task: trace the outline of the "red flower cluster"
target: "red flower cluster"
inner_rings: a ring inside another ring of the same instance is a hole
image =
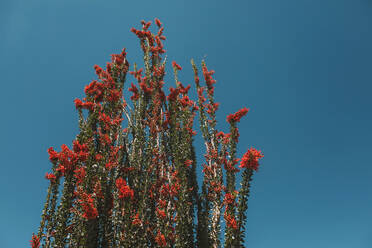
[[[158,27],[160,28],[162,25],[161,21],[157,18],[155,18],[155,22]]]
[[[94,200],[91,195],[92,194],[88,194],[82,191],[77,192],[79,193],[74,192],[79,196],[80,199],[77,201],[79,202],[81,206],[83,211],[83,215],[82,216],[86,219],[93,219],[97,217],[98,216],[98,212],[95,206],[94,205]]]
[[[37,237],[34,233],[31,240],[30,239],[31,247],[32,248],[39,248],[40,246],[40,241],[39,237]]]
[[[167,98],[169,101],[173,101],[177,99],[177,95],[178,96],[180,92],[178,88],[174,89],[175,88],[171,87],[168,89],[170,90],[170,94],[167,97]]]
[[[217,81],[213,79],[212,76],[214,74],[214,70],[208,71],[207,67],[203,63],[202,70],[205,80],[206,84],[208,88],[208,91],[213,94],[213,88],[214,90],[213,84],[217,83],[215,82]]]
[[[84,162],[88,159],[89,151],[87,144],[80,144],[78,140],[73,141],[73,151],[68,148],[64,143],[61,147],[61,151],[60,153],[56,152],[51,146],[48,150],[50,160],[54,163],[57,163],[59,160],[59,164],[56,170],[57,171],[61,171],[62,175],[64,175],[66,171],[69,171],[73,169],[76,165],[78,161]],[[52,175],[48,174],[47,176],[46,174],[47,179],[52,179],[53,177]]]
[[[158,214],[159,217],[163,219],[166,218],[166,214],[165,211],[158,208],[156,208],[156,210]]]
[[[158,233],[155,239],[156,243],[161,247],[166,247],[167,243],[166,245],[166,240],[164,235],[159,232]]]
[[[87,109],[91,111],[95,110],[94,109],[94,105],[96,105],[92,102],[83,102],[79,99],[77,97],[74,101],[76,108],[78,109],[82,108],[83,109]]]
[[[182,67],[179,65],[174,61],[172,62],[172,66],[178,70],[182,70]]]
[[[58,152],[57,152],[52,148],[54,147],[50,147],[48,150],[49,156],[49,158],[51,162],[55,162],[58,161],[59,156]]]
[[[215,113],[218,109],[219,105],[219,103],[215,103],[212,105],[213,104],[208,104],[204,105],[207,107],[207,113],[211,115]]]
[[[88,158],[89,153],[89,149],[87,144],[80,144],[78,140],[74,140],[73,143],[73,150],[75,154],[74,154],[77,158],[78,159],[82,161],[86,161]]]
[[[264,157],[262,153],[254,148],[251,148],[244,154],[241,160],[240,167],[243,168],[247,168],[252,169],[257,171],[259,166],[258,161],[260,158]]]
[[[52,182],[54,182],[56,178],[56,176],[54,174],[50,173],[46,173],[45,176],[45,178],[51,181]]]
[[[77,180],[76,184],[77,182],[77,184],[81,184],[83,181],[86,175],[86,171],[85,171],[84,167],[80,167],[82,168],[76,169],[73,171],[75,172],[74,176]]]
[[[92,96],[96,102],[101,102],[103,99],[105,89],[105,85],[102,83],[100,83],[95,80],[90,83],[90,84],[86,86],[84,90],[87,96]]]
[[[105,114],[106,113],[100,112],[99,113],[98,119],[103,122],[103,125],[101,125],[104,129],[104,130],[108,131],[113,126],[119,126],[121,123],[123,119],[124,118],[120,118],[120,116],[117,117],[113,119],[110,118],[110,116]]]
[[[184,162],[187,167],[190,167],[192,164],[193,162],[194,161],[189,159]]]
[[[119,198],[129,198],[133,199],[134,195],[134,191],[127,185],[126,181],[122,178],[118,178],[116,181],[116,185],[119,191]]]
[[[234,204],[235,202],[236,194],[239,192],[235,191],[234,194],[228,193],[225,194],[224,203],[228,205]]]
[[[230,214],[225,213],[224,218],[226,221],[226,225],[231,228],[235,229],[239,228],[237,226],[236,218],[235,220],[234,216],[228,215]]]
[[[184,97],[183,95],[183,99],[182,97],[179,101],[183,107],[192,107],[194,104],[195,103],[191,100],[189,98],[186,94]]]
[[[150,50],[153,54],[154,56],[158,56],[158,54],[162,54],[165,53],[164,47],[161,41],[166,39],[166,37],[162,35],[165,27],[161,27],[162,24],[159,19],[155,19],[155,22],[159,29],[157,35],[156,34],[153,38],[153,34],[148,30],[151,24],[150,20],[149,22],[141,21],[142,25],[142,30],[138,30],[134,28],[131,28],[131,32],[133,32],[141,41],[141,47],[143,51],[146,51],[145,42],[147,38],[148,41],[150,46]],[[155,45],[156,42],[156,47]]]
[[[141,219],[139,217],[139,213],[137,213],[133,218],[132,225],[141,225],[142,223]]]
[[[132,83],[131,84],[131,88],[127,89],[133,93],[133,95],[129,98],[133,101],[138,100],[139,96],[139,92],[137,87]]]
[[[249,110],[248,108],[245,108],[241,109],[235,113],[233,114],[228,115],[227,118],[227,122],[231,123],[232,122],[239,122],[241,118],[247,114]]]
[[[238,158],[233,160],[234,161],[229,161],[225,158],[223,161],[224,163],[224,167],[226,171],[230,171],[235,173],[240,171],[239,169],[235,168],[235,165],[238,163],[239,159]]]
[[[216,136],[217,139],[222,139],[222,141],[224,144],[228,144],[230,142],[231,134],[232,133],[226,133],[226,134],[221,131],[217,133]]]

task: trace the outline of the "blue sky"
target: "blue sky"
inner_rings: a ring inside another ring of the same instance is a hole
[[[131,27],[140,27],[140,20],[153,20],[156,16],[165,24],[165,45],[169,61],[175,60],[184,68],[180,74],[181,82],[194,86],[190,61],[192,57],[199,63],[205,57],[209,69],[215,69],[216,89],[216,101],[222,103],[218,115],[220,129],[226,132],[225,116],[245,106],[252,109],[240,124],[239,157],[251,146],[262,150],[265,155],[258,173],[254,177],[249,204],[247,230],[247,248],[331,248],[372,248],[372,165],[370,157],[372,146],[372,96],[372,2],[368,0],[313,0],[169,1],[110,1],[86,0],[44,1],[2,0],[0,11],[0,69],[2,93],[0,101],[2,107],[0,153],[2,158],[0,219],[0,242],[2,247],[17,248],[28,247],[31,234],[37,231],[48,185],[44,177],[50,166],[46,149],[53,145],[58,150],[62,144],[70,145],[77,133],[77,114],[72,100],[82,96],[84,86],[95,78],[93,64],[104,66],[112,53],[119,53],[123,47],[127,48],[129,62],[142,63],[138,39],[129,31]],[[174,86],[170,74],[167,85]],[[201,151],[201,141],[195,143]]]

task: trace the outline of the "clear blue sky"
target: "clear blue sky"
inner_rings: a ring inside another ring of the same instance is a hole
[[[48,0],[2,0],[0,10],[0,63],[1,89],[0,154],[2,159],[0,219],[0,245],[5,248],[19,248],[28,247],[31,234],[37,231],[48,185],[44,177],[50,166],[46,149],[53,145],[57,150],[64,143],[70,145],[77,133],[77,114],[72,100],[83,95],[83,87],[95,78],[93,64],[105,65],[112,53],[117,53],[126,46],[130,63],[142,61],[137,38],[129,31],[131,27],[139,27],[141,19],[152,20],[157,17],[165,24],[166,46],[169,61],[175,60],[185,69],[180,73],[183,84],[194,83],[189,59],[195,58],[198,63],[205,56],[209,68],[216,71],[216,99],[221,105],[218,116],[222,130],[226,131],[225,116],[245,106],[252,109],[240,124],[239,157],[252,145],[265,153],[259,172],[255,174],[249,201],[247,248],[372,248],[372,165],[371,161],[372,139],[372,2],[368,0],[302,0],[180,1],[66,0],[62,1]],[[168,80],[168,86],[175,83]]]

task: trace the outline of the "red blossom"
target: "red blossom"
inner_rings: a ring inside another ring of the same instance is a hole
[[[50,147],[48,150],[49,156],[50,161],[53,162],[54,162],[59,159],[59,154],[52,148],[54,147]]]
[[[158,203],[160,204],[158,205],[162,208],[165,208],[167,204],[168,203],[164,200],[162,200],[160,199]]]
[[[135,101],[136,100],[138,100],[139,96],[137,87],[132,83],[131,84],[131,88],[127,89],[132,92],[133,92],[133,94],[130,98]]]
[[[224,203],[227,204],[231,204],[235,203],[235,198],[236,198],[235,194],[233,194],[227,193],[225,194]],[[234,192],[236,193],[238,191]]]
[[[162,25],[161,21],[157,18],[155,18],[155,22],[158,27],[160,28]]]
[[[97,75],[100,76],[102,74],[103,70],[100,66],[96,65],[94,65],[94,69],[95,69]]]
[[[106,86],[102,83],[100,83],[95,80],[93,80],[89,85],[85,86],[84,90],[87,95],[87,96],[91,96],[94,97],[95,101],[100,102],[103,100],[104,90],[105,92]],[[79,104],[81,106],[84,104],[80,101]],[[78,98],[77,100],[79,100]],[[75,103],[76,105],[76,102]]]
[[[185,87],[183,86],[181,82],[178,82],[178,85],[180,93],[185,95],[189,93],[188,92],[191,87],[190,85],[189,85]]]
[[[173,101],[177,99],[177,97],[179,94],[180,93],[178,88],[174,89],[173,87],[170,87],[170,91],[171,91],[167,98],[169,101]]]
[[[75,169],[74,172],[74,176],[77,180],[76,184],[77,182],[77,184],[81,184],[83,181],[86,175],[86,172],[84,167],[80,167],[82,168]]]
[[[210,96],[211,95],[213,95],[213,84],[217,83],[215,82],[217,81],[213,79],[212,76],[214,74],[214,70],[208,71],[208,70],[205,64],[203,64],[202,69],[203,74],[209,91]]]
[[[54,182],[56,178],[56,176],[54,174],[50,173],[46,173],[45,176],[45,178],[51,181],[52,182]]]
[[[81,108],[83,106],[83,102],[79,99],[77,97],[74,101],[75,105],[77,109]]]
[[[133,217],[132,224],[133,225],[141,225],[142,223],[141,219],[139,217],[139,213],[138,213]]]
[[[191,101],[187,95],[185,96],[179,100],[179,101],[183,107],[187,107],[188,106],[190,107],[194,105],[194,102],[192,100]]]
[[[228,115],[226,120],[228,120],[226,121],[230,123],[233,122],[239,122],[241,118],[247,114],[249,110],[248,108],[243,108],[241,109],[235,113],[233,114]]]
[[[156,208],[156,210],[158,214],[159,217],[163,219],[166,218],[166,214],[165,211],[158,208]]]
[[[174,61],[172,61],[172,66],[178,70],[182,70],[182,67],[179,65]]]
[[[107,94],[107,101],[110,102],[116,102],[120,99],[122,95],[122,91],[121,90],[113,89],[111,90],[109,90]]]
[[[219,139],[223,138],[225,134],[221,131],[217,133],[216,134],[216,138]]]
[[[200,102],[203,103],[207,100],[206,99],[203,94],[204,88],[205,87],[201,87],[196,91],[198,91],[197,94],[198,92],[198,97]]]
[[[65,175],[66,170],[65,166],[64,166],[60,164],[56,170],[56,171],[60,171],[62,175]]]
[[[98,216],[98,212],[94,205],[94,200],[92,199],[90,193],[88,196],[87,202],[83,203],[81,203],[81,205],[83,209],[84,213],[83,212],[83,217],[87,219],[94,219]]]
[[[145,22],[143,19],[141,22],[143,26],[143,29],[146,30],[150,27],[151,23],[151,21]]]
[[[145,94],[146,95],[151,95],[152,91],[153,93],[153,88],[147,86],[147,85],[143,79],[143,82],[139,83],[139,85],[141,89]]]
[[[122,178],[118,178],[116,181],[116,185],[119,191],[119,198],[129,198],[133,199],[134,195],[134,191],[127,185],[126,181]]]
[[[224,217],[226,221],[227,226],[231,228],[235,229],[239,228],[237,226],[237,223],[234,216],[230,215],[226,213],[225,213]]]
[[[98,153],[98,154],[95,155],[95,157],[96,161],[100,161],[103,157],[102,155]]]
[[[39,248],[40,246],[40,238],[34,234],[33,233],[32,238],[30,241],[31,244],[31,248]]]
[[[166,247],[167,243],[166,242],[165,236],[159,232],[158,233],[155,239],[156,243],[161,247]]]
[[[263,157],[264,157],[261,151],[256,150],[255,148],[252,148],[248,150],[247,151],[243,156],[239,167],[243,168],[247,168],[252,169],[257,171],[259,166],[258,160]]]
[[[194,161],[189,159],[184,162],[187,167],[190,167],[192,164],[193,162]]]
[[[73,143],[73,149],[74,153],[76,153],[79,160],[84,161],[86,161],[88,159],[89,153],[88,154],[89,149],[87,144],[80,144],[78,140],[74,140]]]
[[[87,109],[93,111],[95,104],[92,102],[83,102],[79,99],[75,99],[74,102],[77,109],[83,108],[81,109]]]

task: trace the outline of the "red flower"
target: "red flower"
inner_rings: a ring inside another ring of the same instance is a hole
[[[54,174],[50,173],[51,174],[47,173],[45,174],[45,178],[51,181],[52,182],[54,182],[56,178],[56,176]]]
[[[83,217],[87,219],[94,219],[98,216],[98,212],[93,203],[94,200],[92,199],[90,193],[89,195],[86,203],[82,203],[81,205],[83,209],[84,213],[83,212]]]
[[[49,155],[49,159],[53,162],[57,160],[58,160],[59,156],[59,154],[52,148],[54,147],[50,147],[48,150]]]
[[[239,122],[241,118],[247,114],[249,110],[248,108],[244,108],[240,109],[240,110],[233,114],[228,115],[227,118],[227,122],[231,123],[232,122]]]
[[[139,84],[139,85],[141,89],[146,95],[150,95],[153,91],[153,88],[150,86],[149,88],[145,82],[145,80],[144,80],[140,83]]]
[[[132,83],[131,84],[131,88],[127,89],[132,92],[133,92],[133,94],[130,98],[132,99],[130,100],[137,100],[139,97],[138,90],[136,86]]]
[[[171,92],[170,93],[167,98],[168,98],[169,101],[173,101],[177,99],[177,97],[179,94],[180,93],[178,88],[176,89],[175,89],[172,87],[169,88]]]
[[[142,223],[141,219],[139,219],[139,213],[137,213],[134,217],[132,223],[132,225],[141,225]]]
[[[158,27],[160,28],[162,25],[162,24],[158,18],[155,18],[155,22]]]
[[[187,107],[188,106],[190,107],[194,105],[194,102],[192,100],[191,101],[187,95],[185,96],[181,99],[179,101],[183,107]]]
[[[56,170],[57,171],[61,171],[61,174],[64,175],[66,171],[66,170],[65,166],[64,166],[60,164]]]
[[[95,159],[98,161],[102,159],[104,157],[100,154],[96,154]]]
[[[104,93],[106,86],[102,83],[100,83],[95,80],[93,80],[89,85],[85,86],[85,88],[84,90],[87,96],[93,96],[95,100],[95,101],[100,102],[102,101]],[[81,104],[82,106],[82,103]]]
[[[76,169],[74,170],[74,174],[75,172],[74,176],[77,180],[77,184],[81,184],[83,181],[86,175],[86,171],[85,171],[84,167],[80,167],[82,168]]]
[[[225,195],[224,202],[226,204],[231,204],[235,203],[235,198],[236,198],[235,194],[226,193]]]
[[[179,65],[174,61],[172,62],[172,66],[176,68],[178,70],[182,70],[182,67]]]
[[[237,227],[237,223],[234,217],[228,214],[226,212],[224,217],[226,221],[227,226],[234,229],[235,229],[239,228]]]
[[[116,181],[116,185],[119,191],[119,198],[129,198],[133,199],[134,195],[134,191],[127,185],[126,181],[122,178],[118,178]]]
[[[31,247],[34,248],[39,248],[40,246],[40,239],[41,238],[37,237],[34,233],[31,240],[30,239]]]
[[[77,97],[74,101],[75,105],[77,109],[82,107],[83,106],[83,102],[79,99]]]
[[[190,167],[191,164],[192,166],[193,160],[188,160],[190,159],[187,160],[184,162],[187,167]]]
[[[96,218],[98,215],[98,211],[95,206],[94,204],[94,200],[91,195],[92,194],[87,194],[87,193],[80,189],[80,191],[78,188],[78,192],[74,192],[75,195],[79,196],[78,202],[79,202],[81,207],[83,211],[83,213],[82,217],[88,220]]]
[[[103,69],[97,65],[94,65],[94,69],[95,69],[97,75],[99,76],[103,71]]]
[[[93,111],[94,107],[94,103],[92,102],[83,102],[79,99],[76,98],[74,101],[75,105],[77,109],[83,108],[84,109],[88,109],[92,111]]]
[[[215,82],[217,81],[213,79],[212,76],[214,74],[214,70],[212,70],[208,71],[207,66],[206,68],[205,63],[202,67],[202,71],[207,85],[208,89],[209,90],[211,95],[213,95],[213,84],[217,83]]]
[[[240,166],[238,167],[243,168],[247,168],[252,169],[257,171],[259,166],[258,161],[260,158],[264,157],[262,153],[254,148],[251,148],[244,154],[241,160]]]
[[[165,208],[167,204],[168,203],[164,200],[162,200],[160,199],[158,203],[161,208]]]
[[[84,104],[83,102],[82,108],[87,109],[93,111],[94,107],[95,104],[92,102],[85,102]]]
[[[159,208],[156,208],[156,210],[159,216],[164,219],[165,217],[166,219],[166,215],[164,210],[160,210]]]
[[[78,140],[74,140],[73,143],[73,150],[75,154],[76,152],[77,157],[82,161],[86,161],[88,159],[89,153],[89,149],[87,144],[80,144]]]
[[[158,233],[155,239],[156,243],[161,247],[166,247],[167,243],[166,245],[166,240],[164,235],[159,232]]]

